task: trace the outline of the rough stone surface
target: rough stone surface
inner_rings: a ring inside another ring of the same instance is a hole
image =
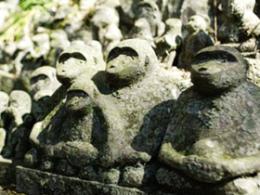
[[[159,156],[162,162],[186,175],[195,181],[214,185],[212,189],[216,188],[217,194],[227,194],[231,193],[244,194],[249,194],[252,192],[260,193],[260,190],[257,184],[258,178],[253,174],[259,172],[259,127],[260,123],[259,118],[259,103],[260,91],[258,87],[246,81],[246,64],[241,55],[234,49],[223,47],[211,47],[201,51],[196,56],[192,66],[191,75],[194,86],[183,93],[176,104],[175,111],[176,111],[168,128],[163,142]],[[230,181],[234,180],[234,184],[230,191],[225,189],[230,183],[225,181]],[[246,188],[246,176],[248,176],[248,182],[252,184],[252,189]],[[240,180],[244,185],[235,187]],[[165,183],[170,183],[166,179]],[[222,192],[217,191],[222,188]],[[242,189],[245,188],[244,193]]]
[[[191,194],[206,195],[260,195],[259,130],[259,63],[260,33],[259,0],[70,0],[0,0],[0,90],[0,140],[0,186],[5,181],[8,186],[0,187],[0,193],[11,193],[16,180],[20,191],[31,194],[112,194],[187,195]],[[17,166],[17,174],[13,169]],[[240,54],[245,57],[246,63]]]
[[[16,188],[18,192],[21,191],[29,195],[42,194],[73,194],[96,195],[100,194],[109,195],[120,195],[124,194],[129,195],[144,195],[145,193],[137,189],[133,188],[120,187],[115,185],[110,185],[92,181],[81,180],[81,179],[62,176],[40,171],[21,167],[17,167],[16,170],[17,174],[16,176],[17,184]]]

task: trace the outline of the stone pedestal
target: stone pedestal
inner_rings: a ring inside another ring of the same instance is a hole
[[[54,174],[40,171],[22,167],[18,166],[16,169],[16,191],[21,192],[31,195],[42,194],[40,195],[47,194],[62,194],[85,195],[144,195],[145,193],[137,189],[133,188],[119,187],[121,186],[104,184],[98,182],[82,180],[82,179],[72,177],[68,177]]]

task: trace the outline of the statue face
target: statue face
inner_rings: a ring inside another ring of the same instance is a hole
[[[110,52],[107,65],[106,72],[108,73],[109,77],[109,81],[113,82],[114,80],[118,80],[118,82],[122,81],[123,82],[127,82],[127,83],[137,79],[144,74],[145,70],[144,66],[142,66],[137,52],[134,49],[130,48],[115,48]]]
[[[216,92],[221,91],[227,89],[233,85],[235,84],[234,71],[234,69],[238,67],[238,64],[235,62],[228,62],[216,60],[212,60],[205,63],[203,63],[197,64],[192,66],[192,81],[195,87],[196,87],[200,90],[208,91],[208,92],[210,96],[210,92],[214,93],[214,91]]]
[[[23,121],[23,116],[27,115],[25,114],[30,114],[31,112],[32,103],[31,98],[27,92],[19,90],[15,90],[11,92],[9,102],[9,107],[7,111],[7,112],[13,116],[17,125],[21,124]]]
[[[238,54],[223,50],[219,52],[208,53],[206,48],[204,54],[203,52],[196,57],[194,62],[191,67],[191,79],[197,91],[202,93],[206,95],[212,95],[217,94],[230,88],[239,85],[240,81],[244,81],[246,77],[246,70],[245,65],[238,61],[237,56]]]
[[[106,25],[98,29],[98,33],[99,37],[98,38],[100,42],[106,45],[107,44],[114,41],[119,41],[122,37],[121,31],[120,30],[117,25],[113,24],[108,24],[110,25]]]
[[[82,73],[82,72],[85,68],[87,60],[84,56],[84,55],[78,52],[74,52],[72,53],[64,53],[61,55],[57,64],[57,76],[60,82],[65,83],[69,83],[74,79],[80,74]]]
[[[163,28],[161,20],[161,12],[160,12],[158,7],[155,2],[150,1],[144,2],[140,1],[142,2],[138,3],[136,8],[134,8],[135,10],[136,19],[145,18],[148,22],[150,26],[153,36],[156,36],[156,34],[163,30],[160,28]]]
[[[45,97],[49,97],[53,95],[53,94],[57,89],[60,85],[56,77],[56,71],[54,68],[50,67],[41,67],[37,69],[32,73],[31,82],[31,92],[35,101],[37,101]]]
[[[115,9],[108,7],[103,7],[99,9],[98,9],[93,18],[92,21],[94,25],[97,29],[98,39],[101,43],[105,44],[109,43],[113,41],[119,41],[122,37],[122,35],[120,30],[118,26],[119,22],[119,17]],[[109,17],[109,21],[108,19]]]
[[[67,93],[66,108],[71,111],[75,111],[75,112],[87,110],[87,109],[92,102],[88,94],[83,91],[79,90],[74,90],[76,91],[70,91]]]
[[[190,32],[196,32],[200,30],[206,31],[206,30],[208,26],[206,19],[205,20],[202,16],[196,15],[195,15],[191,17],[185,27],[186,27],[186,29]]]

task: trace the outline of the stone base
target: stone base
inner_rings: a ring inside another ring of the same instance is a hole
[[[72,177],[68,177],[50,173],[45,172],[17,166],[16,169],[16,190],[19,192],[25,193],[29,195],[44,194],[54,194],[58,195],[59,194],[64,195],[62,194],[81,195],[144,195],[145,193],[135,188],[122,187],[115,185],[110,185],[92,181],[88,181],[77,178]]]

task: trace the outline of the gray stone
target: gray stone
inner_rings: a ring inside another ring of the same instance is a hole
[[[163,22],[162,21],[162,16],[156,2],[148,0],[143,0],[139,1],[133,1],[132,8],[135,16],[135,20],[142,18],[145,18],[148,22],[149,23],[151,32],[153,36],[154,37],[162,35],[165,29],[165,26]]]
[[[144,178],[145,172],[145,171],[143,166],[137,167],[132,167],[128,166],[130,167],[125,167],[123,171],[122,181],[123,185],[135,187],[138,187],[142,186]]]
[[[106,6],[101,6],[96,9],[96,10],[94,15],[92,19],[92,23],[94,27],[94,35],[95,35],[94,39],[98,40],[102,43],[104,50],[104,51],[108,51],[123,38],[120,30],[119,27],[119,16],[115,8]]]
[[[29,142],[28,137],[33,122],[33,118],[30,113],[31,113],[32,102],[29,94],[24,91],[19,90],[15,90],[10,93],[9,99],[9,106],[3,114],[4,119],[4,128],[7,132],[6,138],[5,145],[3,149],[3,157],[8,158],[14,157],[21,158],[28,148]]]
[[[33,100],[33,108],[32,112],[37,121],[42,120],[50,111],[53,107],[51,104],[53,104],[51,97],[53,96],[53,95],[61,85],[61,83],[57,80],[56,73],[56,69],[52,67],[48,66],[42,66],[33,71],[31,76],[30,83],[31,83],[30,90]]]
[[[159,155],[160,160],[173,170],[177,170],[182,173],[186,177],[202,184],[196,184],[190,189],[205,185],[216,194],[251,194],[251,192],[259,193],[260,190],[256,183],[260,180],[254,174],[259,172],[259,134],[258,130],[260,125],[259,116],[260,111],[259,100],[260,91],[258,87],[246,81],[246,64],[240,53],[232,48],[215,46],[207,48],[199,52],[196,56],[191,67],[191,76],[194,86],[183,93],[179,98],[175,108],[175,113],[169,126],[166,133]],[[237,183],[228,191],[229,182]],[[246,177],[252,188],[246,188]],[[240,178],[242,183],[240,187],[236,181],[240,182]]]
[[[119,44],[109,53],[106,71],[107,77],[106,83],[109,85],[110,91],[106,92],[99,91],[96,86],[89,86],[85,85],[86,90],[96,104],[101,109],[107,124],[106,135],[107,137],[101,148],[100,162],[103,166],[108,167],[118,163],[125,165],[129,163],[136,163],[139,161],[144,163],[149,161],[151,157],[155,154],[160,142],[164,127],[168,122],[168,118],[172,111],[171,108],[173,104],[171,91],[177,87],[171,74],[160,67],[154,52],[148,42],[140,39],[131,39],[123,41]]]
[[[23,192],[29,195],[42,194],[69,194],[78,195],[82,194],[87,195],[101,194],[108,195],[123,195],[121,194],[130,195],[144,195],[145,193],[137,189],[133,188],[122,187],[115,185],[103,184],[98,182],[82,180],[78,178],[68,177],[40,171],[21,167],[17,167],[16,170],[17,174],[16,175],[16,182],[17,180],[16,188],[18,192]]]
[[[80,81],[81,75],[86,75],[84,82],[90,82],[90,81],[97,71],[104,69],[104,64],[102,57],[100,45],[96,42],[90,42],[87,46],[82,42],[76,41],[78,42],[73,42],[72,46],[64,51],[60,57],[57,66],[57,76],[63,85],[66,97],[64,96],[61,98],[55,108],[41,121],[37,122],[34,126],[30,135],[30,138],[35,148],[39,150],[37,158],[40,163],[44,168],[46,163],[54,164],[42,169],[60,172],[61,174],[64,169],[64,174],[70,175],[75,173],[72,169],[77,169],[91,162],[97,158],[97,149],[92,144],[92,131],[100,131],[101,126],[95,125],[101,123],[97,117],[95,105],[84,90],[77,85],[77,81],[82,84]],[[55,169],[59,166],[55,164],[57,160],[62,163],[63,169]]]
[[[245,2],[244,1],[236,0],[223,0],[221,1],[222,9],[222,10],[224,14],[224,20],[220,22],[222,22],[221,26],[219,28],[219,39],[223,42],[237,42],[245,40],[246,38],[250,38],[252,36],[259,36],[260,32],[260,24],[259,26],[260,21],[258,17],[254,12],[254,9],[256,1],[254,0],[249,0]]]

